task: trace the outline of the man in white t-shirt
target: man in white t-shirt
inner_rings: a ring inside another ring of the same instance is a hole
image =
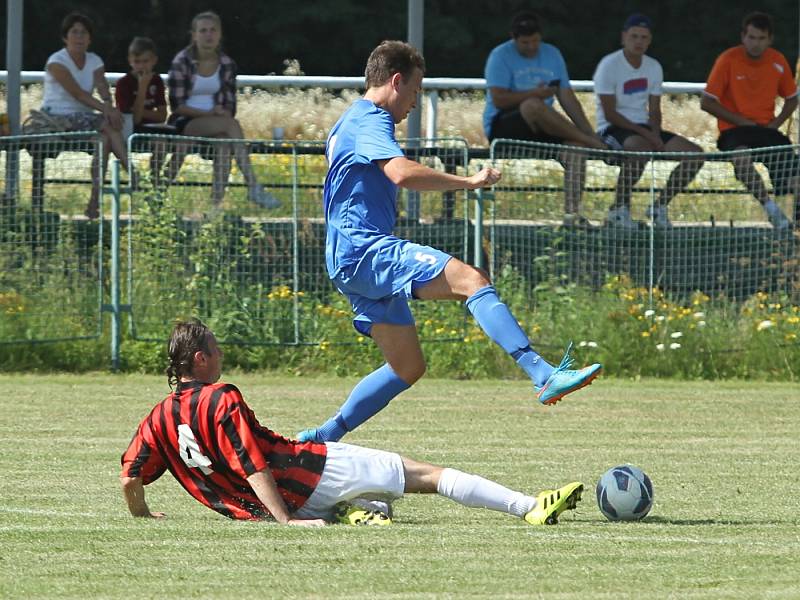
[[[604,57],[597,66],[593,78],[595,88],[598,132],[610,147],[637,152],[703,152],[699,146],[681,136],[661,129],[661,111],[660,106],[663,72],[660,63],[646,54],[652,39],[650,19],[643,14],[633,14],[626,20],[622,33],[622,48]],[[643,173],[647,161],[626,159],[622,163],[616,189],[615,201],[608,214],[608,223],[627,228],[637,227],[630,214],[630,198],[632,189]],[[647,212],[656,226],[667,227],[671,225],[667,215],[667,207],[672,198],[690,183],[702,165],[702,160],[695,158],[681,161],[671,174],[664,188]]]

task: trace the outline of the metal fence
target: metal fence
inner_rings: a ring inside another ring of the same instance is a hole
[[[0,137],[0,167],[17,175],[6,179],[0,223],[0,343],[37,342],[95,337],[103,333],[103,310],[111,313],[112,358],[118,359],[120,331],[125,322],[131,339],[162,341],[175,317],[196,315],[206,320],[227,343],[295,345],[353,341],[349,305],[334,290],[325,273],[321,190],[326,170],[322,144],[305,142],[237,141],[135,135],[129,141],[135,177],[114,177],[107,187],[102,219],[92,221],[83,216],[92,188],[92,157],[103,155],[99,138],[85,134]],[[537,290],[572,282],[597,288],[609,275],[622,274],[651,291],[655,286],[679,298],[699,290],[714,298],[741,300],[758,291],[781,294],[797,304],[800,298],[800,264],[797,234],[773,227],[745,185],[736,179],[732,163],[751,154],[659,155],[575,150],[587,170],[583,187],[566,186],[574,209],[586,218],[565,223],[564,147],[497,139],[490,149],[470,149],[462,138],[404,141],[407,155],[442,171],[470,174],[488,160],[503,170],[503,180],[493,190],[481,193],[401,193],[397,234],[444,249],[463,260],[488,267],[496,279],[511,274],[524,280],[530,303],[535,304]],[[242,166],[235,163],[223,197],[213,185],[215,165],[236,154],[236,144],[246,148],[255,177],[281,204],[267,209],[252,202]],[[618,178],[624,161],[641,162],[645,170],[630,192],[632,227],[623,227],[605,222],[618,192]],[[768,182],[781,166],[794,167],[797,148],[763,150],[757,157],[757,174]],[[672,227],[660,228],[645,209],[665,191],[674,196],[668,208]],[[680,160],[703,162],[690,184],[677,188],[673,173]],[[423,302],[414,307],[419,322],[434,321],[443,304]],[[775,196],[784,213],[796,217],[797,205],[792,194]],[[437,339],[460,338],[462,332],[428,330]]]
[[[680,298],[699,291],[711,297],[742,300],[758,291],[784,294],[796,299],[800,296],[800,271],[798,267],[798,239],[790,227],[776,228],[749,190],[765,181],[767,192],[788,219],[796,219],[798,207],[790,180],[797,171],[797,148],[789,146],[751,151],[668,154],[592,151],[509,140],[495,140],[491,147],[491,161],[503,171],[503,179],[495,188],[489,208],[491,223],[488,233],[492,272],[496,275],[511,266],[529,281],[531,294],[541,282],[575,282],[597,288],[609,275],[626,274],[640,287],[658,288]],[[630,223],[614,223],[609,209],[623,199],[621,171],[625,164],[639,163],[641,179],[630,183]],[[670,199],[667,210],[668,226],[659,226],[649,208],[663,198]],[[740,182],[734,174],[734,163],[750,163],[756,159],[752,181]],[[567,173],[578,173],[585,169],[585,185],[564,192]],[[582,218],[565,221],[565,203],[571,202]],[[576,163],[569,172],[565,166],[570,159]],[[768,184],[778,174],[778,186]]]
[[[100,335],[102,324],[102,284],[107,256],[104,252],[104,225],[102,220],[90,221],[83,214],[90,196],[92,159],[103,155],[102,141],[98,136],[84,133],[11,137],[0,137],[0,172],[7,174],[0,204],[0,343],[24,343],[95,338]]]
[[[335,342],[352,341],[349,307],[337,295],[325,272],[324,246],[325,234],[321,208],[321,192],[326,170],[322,143],[236,142],[246,147],[255,176],[280,203],[279,208],[265,209],[252,202],[240,167],[231,180],[221,204],[213,200],[214,163],[229,156],[230,141],[135,135],[130,140],[131,148],[165,154],[164,176],[153,176],[148,157],[136,162],[142,174],[125,211],[123,245],[128,254],[123,301],[129,308],[133,339],[162,340],[170,322],[178,315],[197,315],[210,323],[227,343],[268,344],[316,344],[323,340]],[[457,256],[467,259],[470,240],[464,192],[441,194],[404,194],[396,233],[444,249]],[[407,155],[438,169],[464,173],[467,167],[467,144],[460,139],[404,141]],[[182,153],[174,144],[189,146],[189,155],[180,165],[168,164]],[[422,320],[432,307],[423,307],[419,315]]]

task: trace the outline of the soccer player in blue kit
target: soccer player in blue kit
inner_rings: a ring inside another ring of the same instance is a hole
[[[347,296],[355,312],[354,325],[359,332],[373,338],[387,362],[358,383],[337,413],[322,425],[298,433],[300,441],[337,441],[384,408],[392,399],[415,383],[425,372],[425,363],[408,299],[446,299],[463,301],[486,334],[512,356],[533,382],[539,402],[550,405],[592,381],[602,371],[599,363],[577,370],[570,369],[569,349],[557,368],[549,364],[532,349],[530,341],[506,305],[501,302],[486,273],[432,247],[417,244],[391,235],[396,221],[396,195],[398,186],[417,191],[438,191],[481,188],[495,184],[502,174],[490,166],[468,177],[437,171],[405,157],[395,138],[395,125],[404,119],[415,105],[426,66],[420,52],[402,41],[384,41],[372,51],[365,70],[367,92],[346,111],[332,129],[327,140],[326,155],[329,165],[324,187],[324,206],[327,229],[326,264],[329,275],[340,292]]]

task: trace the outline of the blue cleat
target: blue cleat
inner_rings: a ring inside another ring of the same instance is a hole
[[[543,386],[537,389],[537,397],[542,404],[553,405],[566,395],[590,384],[602,372],[602,366],[596,363],[578,370],[569,369],[574,360],[570,357],[570,351],[572,347],[571,341],[562,360]]]
[[[302,431],[297,434],[297,440],[301,442],[312,442],[323,443],[327,440],[322,439],[319,430],[316,428],[309,428]]]

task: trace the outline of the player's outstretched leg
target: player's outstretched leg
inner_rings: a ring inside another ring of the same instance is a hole
[[[569,348],[558,367],[554,367],[548,363],[532,349],[528,338],[508,308],[499,298],[494,287],[489,285],[478,290],[466,300],[466,304],[476,320],[490,338],[511,355],[529,376],[533,382],[539,400],[544,404],[553,404],[566,395],[587,385],[601,372],[601,365],[595,364],[580,370],[569,370],[573,360],[569,357]]]
[[[571,341],[561,361],[541,387],[537,387],[537,397],[542,404],[553,405],[566,395],[590,384],[602,372],[602,366],[597,363],[575,370],[569,368],[573,362],[570,353],[572,346]]]
[[[580,499],[584,484],[574,482],[556,490],[549,490],[542,492],[536,497],[529,496],[477,475],[467,473],[451,468],[444,468],[411,460],[403,457],[406,493],[426,493],[435,492],[467,507],[483,508],[503,512],[520,518],[533,525],[556,524],[560,514],[566,510],[574,509]]]
[[[332,417],[318,428],[312,428],[301,431],[297,437],[299,441],[313,441],[317,442],[338,441],[348,432],[353,430],[385,407],[391,399],[410,387],[404,380],[397,376],[388,363],[369,374],[357,384],[337,414]]]

